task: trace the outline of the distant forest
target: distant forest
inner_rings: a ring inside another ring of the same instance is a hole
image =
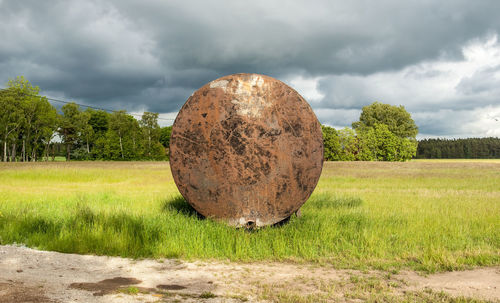
[[[418,144],[416,159],[487,159],[500,158],[500,138],[488,137],[490,138],[478,138],[456,139],[427,139],[419,141]]]

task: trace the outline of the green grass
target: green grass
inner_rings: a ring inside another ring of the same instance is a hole
[[[62,162],[66,161],[66,157],[60,156],[55,156],[53,160],[52,157],[49,157],[48,160],[50,162]],[[46,161],[46,157],[44,157],[39,161]]]
[[[385,302],[390,303],[394,302],[423,303],[443,302],[452,303],[486,303],[490,301],[460,296],[458,297],[450,295],[444,292],[437,292],[427,288],[418,291],[405,289],[403,281],[367,275],[369,276],[351,276],[349,280],[343,279],[339,281],[332,280],[316,279],[309,281],[305,281],[305,285],[300,284],[290,285],[290,283],[266,284],[258,284],[259,294],[259,298],[268,301],[282,303],[305,303],[328,302]],[[311,292],[306,290],[307,287],[314,287],[315,291]]]
[[[211,292],[204,292],[198,297],[204,299],[208,299],[217,297],[216,295]]]
[[[126,288],[120,290],[120,292],[122,292],[126,294],[133,295],[137,295],[139,293],[139,289],[138,288],[133,286],[130,286]]]
[[[293,216],[289,223],[281,226],[264,228],[253,232],[232,228],[214,221],[200,218],[179,194],[173,182],[167,162],[69,162],[0,164],[0,244],[20,243],[41,249],[75,253],[124,256],[136,258],[149,257],[155,258],[170,257],[188,259],[216,259],[244,261],[267,260],[329,263],[342,268],[398,270],[404,268],[434,272],[500,264],[500,161],[424,161],[401,163],[349,162],[325,163],[322,176],[314,193],[302,210],[302,218]]]

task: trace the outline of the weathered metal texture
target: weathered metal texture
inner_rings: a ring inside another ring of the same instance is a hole
[[[261,226],[274,224],[288,217],[298,210],[311,194],[317,183],[321,173],[323,161],[323,144],[320,124],[307,102],[294,90],[285,84],[268,76],[253,74],[236,74],[223,77],[213,81],[200,88],[189,98],[180,111],[173,125],[170,147],[170,163],[173,176],[179,190],[190,205],[204,216],[223,220],[234,226]]]

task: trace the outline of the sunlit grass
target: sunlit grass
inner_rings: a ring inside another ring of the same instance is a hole
[[[180,196],[172,179],[167,162],[77,162],[0,164],[0,243],[5,244],[17,242],[42,249],[79,253],[86,253],[135,257],[177,257],[187,259],[226,259],[243,261],[266,260],[331,263],[338,267],[396,269],[404,267],[428,271],[439,271],[500,264],[500,161],[437,161],[397,163],[349,162],[326,163],[319,184],[312,196],[302,209],[302,218],[293,217],[287,225],[266,228],[253,232],[228,227],[223,224],[200,218]]]

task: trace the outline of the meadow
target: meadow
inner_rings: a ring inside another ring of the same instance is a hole
[[[224,224],[199,217],[179,194],[172,178],[168,162],[60,162],[38,163],[0,163],[0,244],[21,244],[40,249],[72,253],[106,255],[140,258],[216,259],[247,262],[271,260],[275,261],[327,263],[339,268],[397,270],[406,268],[427,272],[444,271],[500,264],[500,160],[416,160],[402,163],[376,162],[326,162],[317,188],[303,207],[301,217],[294,217],[286,224],[249,231],[229,227]]]

